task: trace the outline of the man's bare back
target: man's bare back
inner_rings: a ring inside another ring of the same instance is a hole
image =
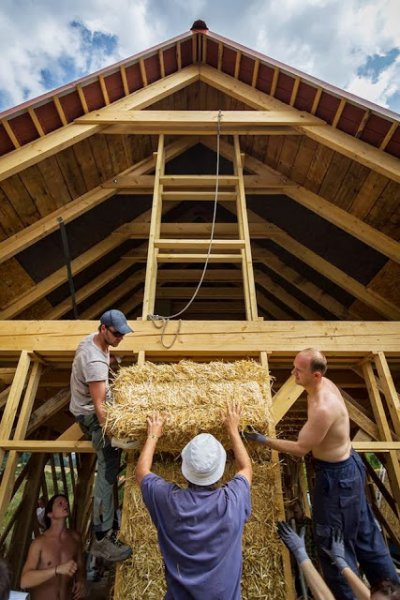
[[[319,410],[327,411],[330,417],[331,423],[324,437],[321,442],[312,447],[311,451],[314,457],[320,460],[331,462],[337,462],[345,460],[349,457],[351,451],[350,434],[350,424],[348,412],[343,399],[337,386],[331,381],[324,376],[321,381],[321,388],[315,393],[309,393],[308,398],[308,420],[312,419]]]

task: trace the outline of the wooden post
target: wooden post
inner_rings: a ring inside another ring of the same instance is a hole
[[[279,456],[277,451],[271,450],[271,460],[274,465],[273,473],[274,473],[276,495],[275,498],[277,515],[279,520],[285,520],[285,516],[283,492],[281,477],[281,471],[279,463]],[[295,600],[295,592],[292,569],[291,566],[291,560],[289,552],[284,544],[282,544],[282,558],[284,574],[286,585],[286,600]],[[260,361],[263,367],[269,369],[268,364],[268,357],[266,352],[260,352]],[[276,436],[275,422],[270,422],[268,435],[272,436]],[[269,388],[269,401],[272,407],[272,395]]]
[[[392,441],[392,435],[383,405],[375,376],[370,362],[363,362],[362,369],[372,408],[379,433],[381,439],[385,441]],[[386,462],[386,467],[392,492],[397,504],[397,516],[400,517],[400,467],[396,450],[389,450]]]
[[[14,435],[14,440],[20,440],[24,439],[28,425],[29,420],[36,395],[42,370],[42,364],[35,362],[32,369],[27,387],[18,420]],[[11,498],[17,464],[19,455],[16,451],[10,451],[8,455],[0,488],[0,522],[1,522],[7,509]]]
[[[26,379],[30,365],[31,360],[27,351],[23,350],[20,355],[17,368],[15,374],[10,390],[0,425],[0,439],[9,439],[12,429],[15,417],[20,401],[25,385]],[[0,449],[0,463],[1,465],[4,457],[4,450]]]
[[[256,292],[254,277],[249,230],[247,215],[246,200],[243,173],[242,157],[240,150],[239,135],[234,135],[234,172],[238,179],[236,186],[237,198],[237,215],[239,230],[239,238],[244,241],[245,245],[241,251],[242,257],[243,283],[244,287],[246,311],[247,320],[256,320],[258,315]]]
[[[160,236],[162,207],[162,195],[163,187],[160,182],[160,177],[164,175],[165,164],[164,143],[164,135],[160,134],[159,138],[155,173],[154,182],[153,199],[148,247],[148,252],[146,274],[143,301],[142,319],[146,319],[148,315],[154,313],[157,272],[158,267],[157,262],[158,248],[155,247],[155,242]]]
[[[6,558],[12,567],[12,588],[19,587],[19,582],[22,568],[27,556],[28,549],[32,540],[33,521],[36,517],[36,508],[37,500],[40,490],[42,474],[47,458],[47,454],[36,454],[31,457],[27,475],[27,480],[21,502],[21,518],[17,519],[15,523],[9,548]]]

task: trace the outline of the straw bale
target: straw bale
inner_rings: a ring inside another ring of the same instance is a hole
[[[252,514],[244,529],[243,550],[242,600],[285,600],[285,583],[281,555],[281,543],[276,534],[275,524],[277,516],[273,469],[280,467],[270,462],[255,462],[253,466],[252,505]],[[134,551],[131,559],[119,565],[115,595],[115,600],[161,600],[166,592],[162,559],[159,550],[156,530],[142,501],[140,490],[133,477],[133,465],[135,461],[131,457],[125,487],[123,527],[121,532],[123,540],[132,545]],[[169,460],[157,455],[153,468],[154,472],[168,480],[182,486],[186,485],[180,471],[180,461]],[[230,479],[235,473],[234,461],[228,461],[224,480]]]
[[[271,416],[270,397],[270,379],[268,371],[257,362],[250,360],[243,360],[230,363],[219,361],[200,363],[184,360],[173,364],[155,364],[147,362],[142,366],[134,365],[120,370],[115,379],[112,388],[113,401],[107,408],[107,418],[106,429],[109,434],[118,437],[130,437],[138,440],[141,444],[145,441],[147,430],[146,418],[156,410],[167,416],[168,420],[164,428],[165,434],[160,440],[158,447],[160,451],[178,453],[189,440],[200,432],[209,432],[216,436],[226,448],[230,448],[230,441],[222,424],[221,412],[225,410],[227,401],[239,399],[242,409],[240,428],[251,425],[260,430],[267,431]]]

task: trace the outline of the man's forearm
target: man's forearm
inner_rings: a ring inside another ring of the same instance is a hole
[[[334,600],[334,596],[315,568],[311,560],[307,559],[308,560],[303,561],[299,566],[303,572],[306,579],[308,585],[313,594],[314,600]]]
[[[147,439],[140,454],[136,468],[136,480],[140,483],[144,476],[148,474],[151,470],[154,454],[158,439],[158,437],[153,434],[150,434]]]
[[[367,587],[361,580],[352,570],[350,567],[345,567],[341,573],[345,579],[358,600],[370,600],[370,591]]]
[[[270,448],[279,452],[287,453],[292,455],[301,457],[307,454],[307,450],[303,448],[299,445],[297,441],[285,440],[267,437],[266,440],[266,446]]]
[[[228,431],[232,444],[232,448],[234,453],[236,465],[238,471],[251,467],[252,467],[250,458],[244,445],[238,430],[237,428]]]
[[[51,579],[56,576],[56,567],[52,567],[44,569],[37,569],[28,571],[22,575],[21,580],[21,586],[23,589],[32,588],[40,585]]]

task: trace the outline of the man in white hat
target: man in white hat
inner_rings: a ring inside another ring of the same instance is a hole
[[[133,332],[124,314],[115,308],[107,311],[101,316],[98,331],[89,335],[79,344],[73,361],[71,377],[71,399],[69,408],[82,430],[92,442],[97,454],[97,475],[93,495],[93,521],[95,538],[90,549],[91,555],[115,562],[125,560],[133,554],[130,547],[120,543],[112,529],[114,518],[114,484],[118,475],[120,459],[120,451],[112,446],[111,441],[103,432],[102,427],[105,421],[107,404],[111,399],[109,384],[109,375],[110,359],[109,346],[116,348],[127,334]]]
[[[235,402],[228,405],[224,423],[231,440],[237,468],[235,476],[222,487],[215,487],[225,470],[226,452],[218,440],[209,433],[201,433],[191,440],[182,451],[182,472],[189,484],[187,488],[181,488],[152,473],[151,469],[158,438],[162,435],[164,419],[157,413],[148,419],[148,436],[137,463],[136,478],[141,487],[143,498],[158,532],[158,539],[165,566],[167,589],[165,600],[189,598],[193,600],[239,600],[242,565],[242,538],[243,528],[251,512],[250,488],[252,477],[251,461],[239,433],[240,408]]]

